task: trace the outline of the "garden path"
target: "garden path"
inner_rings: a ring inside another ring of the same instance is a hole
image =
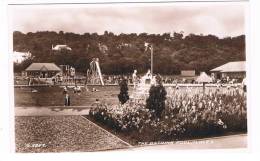
[[[174,142],[162,143],[159,146],[157,142],[156,145],[144,145],[137,147],[136,147],[131,150],[139,151],[154,150],[192,150],[211,149],[229,149],[246,148],[247,146],[247,134],[240,134],[236,135],[233,135],[217,137],[206,138],[194,140],[180,141]]]
[[[39,107],[15,107],[15,116],[50,116],[67,115],[88,115],[89,111],[89,109],[92,107],[90,106],[65,106],[67,107],[61,106],[47,106],[41,107],[37,106]]]

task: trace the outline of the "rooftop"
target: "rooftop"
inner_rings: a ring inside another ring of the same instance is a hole
[[[33,63],[28,67],[27,67],[25,71],[61,71],[61,70],[56,64],[52,63]]]
[[[225,72],[223,73],[228,72],[245,72],[246,70],[246,61],[238,61],[234,62],[229,62],[223,65],[218,67],[211,70],[211,72]]]

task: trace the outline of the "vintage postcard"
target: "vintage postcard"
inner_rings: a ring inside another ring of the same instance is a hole
[[[108,3],[66,4],[13,4],[8,6],[11,47],[9,53],[13,66],[14,117],[15,153],[74,152],[117,151],[168,150],[211,149],[247,149],[247,139],[248,123],[247,90],[246,15],[247,1],[233,2],[216,2],[212,2]]]

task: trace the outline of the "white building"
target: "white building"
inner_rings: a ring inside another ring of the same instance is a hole
[[[29,58],[31,58],[31,53],[29,52],[20,52],[14,51],[12,55],[12,59],[14,63],[20,63]]]
[[[195,70],[181,70],[181,75],[187,77],[192,77],[196,76]]]
[[[70,50],[71,51],[72,50],[69,46],[65,45],[56,45],[54,48],[52,44],[52,50],[60,51],[61,50]]]
[[[108,47],[106,45],[99,43],[98,42],[98,47],[100,52],[104,54],[106,54],[108,50]]]

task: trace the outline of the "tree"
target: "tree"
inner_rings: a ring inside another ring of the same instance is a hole
[[[163,111],[165,108],[165,102],[167,93],[163,85],[162,84],[161,78],[158,76],[157,75],[156,82],[157,82],[156,85],[152,85],[149,91],[149,96],[147,100],[146,101],[146,107],[151,111],[152,111],[154,117],[161,118],[161,115]]]
[[[171,38],[171,34],[169,33],[163,33],[162,36],[163,40],[170,40]]]
[[[128,90],[127,82],[126,79],[124,79],[120,82],[119,86],[120,84],[120,92],[118,96],[118,98],[121,103],[122,104],[126,103],[129,99]]]
[[[177,33],[178,32],[174,32],[173,35],[174,39],[177,40],[182,40],[183,38],[183,32]]]
[[[109,32],[108,31],[104,31],[104,36],[108,36]]]

